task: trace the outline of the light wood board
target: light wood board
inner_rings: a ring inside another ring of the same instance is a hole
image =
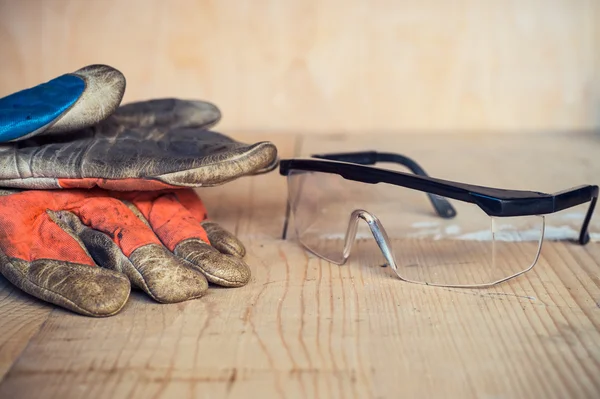
[[[509,131],[519,133],[590,129],[600,126],[600,3],[596,0],[503,0],[412,1],[404,0],[219,0],[0,0],[0,39],[2,54],[0,97],[93,63],[109,64],[121,70],[128,78],[125,101],[176,95],[213,101],[227,113],[221,124],[228,130],[269,130],[280,133],[379,132],[398,133],[471,131],[494,134]]]
[[[476,290],[428,287],[399,281],[372,253],[373,242],[360,243],[348,264],[341,267],[321,260],[306,252],[292,237],[280,239],[285,219],[286,180],[277,173],[241,180],[217,188],[200,190],[212,218],[237,233],[247,246],[253,277],[247,286],[236,289],[214,289],[203,299],[172,305],[158,305],[137,292],[119,315],[104,319],[82,317],[42,303],[13,289],[5,280],[0,278],[0,397],[91,398],[324,397],[565,398],[595,398],[600,397],[600,243],[581,247],[568,239],[544,244],[539,262],[529,273],[493,288]],[[284,157],[336,150],[370,149],[402,152],[417,159],[431,175],[474,183],[548,191],[555,191],[584,183],[597,183],[600,170],[600,139],[596,136],[564,136],[484,138],[463,136],[423,137],[290,137],[248,136],[248,140],[273,139]],[[599,216],[594,217],[591,231],[600,232]]]

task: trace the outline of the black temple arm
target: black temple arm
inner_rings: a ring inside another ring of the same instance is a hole
[[[429,176],[421,166],[413,160],[401,154],[388,153],[384,153],[373,151],[365,152],[332,153],[312,155],[313,158],[325,159],[329,160],[353,163],[365,165],[374,165],[377,163],[393,163],[401,165],[407,168],[413,173],[420,176]],[[426,193],[438,215],[443,218],[453,218],[457,214],[455,209],[446,198],[430,193]]]
[[[579,236],[579,242],[581,245],[585,245],[590,241],[589,232],[589,225],[595,209],[599,191],[599,187],[596,185],[589,185],[567,190],[554,194],[554,210],[555,212],[579,205],[590,201],[590,205],[586,214]]]
[[[597,193],[596,196],[592,199],[585,218],[582,227],[580,234],[579,241],[580,245],[584,245],[588,243],[590,239],[588,229],[594,210],[597,200]]]

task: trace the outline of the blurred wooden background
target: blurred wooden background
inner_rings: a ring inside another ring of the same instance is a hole
[[[359,133],[382,132],[398,133],[474,131],[484,133],[590,130],[600,127],[600,0],[465,0],[459,1],[335,0],[0,0],[0,96],[34,85],[91,63],[107,63],[123,71],[129,80],[125,101],[164,96],[203,98],[217,103],[225,113],[220,129],[309,133],[332,132]]]

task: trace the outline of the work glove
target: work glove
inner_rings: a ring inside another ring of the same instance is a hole
[[[10,95],[0,99],[0,143],[0,181],[0,187],[38,189],[81,188],[101,187],[112,190],[129,191],[168,189],[176,187],[205,187],[219,185],[244,176],[254,175],[271,171],[277,164],[277,149],[272,143],[265,141],[249,144],[242,143],[210,129],[221,119],[220,110],[210,102],[165,98],[120,105],[125,91],[125,78],[117,69],[104,65],[91,65],[77,71],[63,75],[45,83]]]
[[[208,282],[225,287],[237,287],[245,285],[249,281],[250,271],[243,259],[245,252],[243,244],[232,234],[208,219],[204,204],[192,189],[137,192],[112,191],[95,188],[66,190],[0,190],[0,273],[16,286],[35,297],[84,315],[93,316],[110,316],[119,312],[127,302],[131,286],[138,288],[160,303],[174,303],[201,297],[207,292]]]

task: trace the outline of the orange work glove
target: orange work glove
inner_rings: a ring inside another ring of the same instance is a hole
[[[91,316],[109,316],[118,313],[128,300],[132,283],[158,302],[169,303],[184,301],[200,297],[207,292],[208,282],[227,287],[238,287],[246,284],[250,277],[250,270],[242,258],[245,254],[244,246],[237,238],[214,222],[208,221],[205,208],[199,197],[190,189],[149,192],[121,192],[98,189],[79,190],[36,190],[16,192],[2,191],[0,198],[0,272],[12,283],[31,295],[81,314]]]

